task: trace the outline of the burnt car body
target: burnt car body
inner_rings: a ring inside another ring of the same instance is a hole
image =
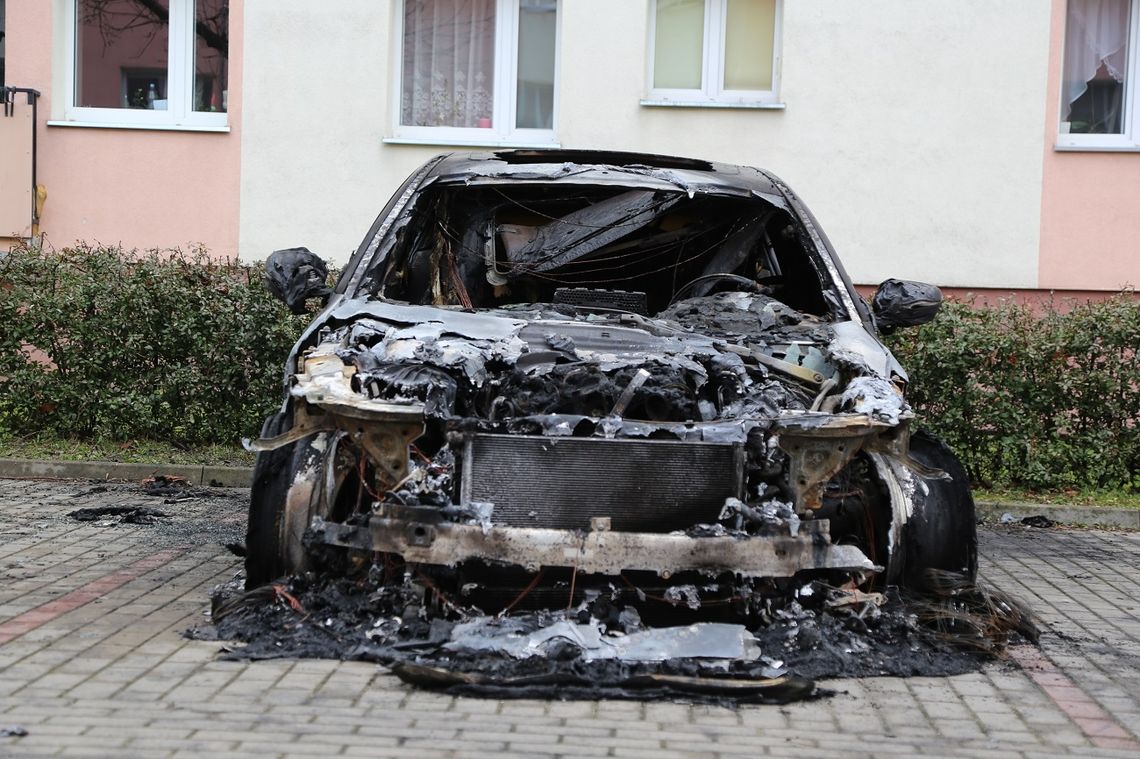
[[[382,211],[330,294],[323,281],[324,263],[302,248],[279,252],[269,259],[274,289],[296,309],[309,295],[328,300],[287,359],[284,403],[249,447],[257,452],[247,544],[247,584],[252,587],[334,556],[339,570],[415,578],[482,609],[508,609],[519,603],[568,605],[599,587],[676,607],[737,607],[812,575],[869,586],[913,583],[927,567],[974,575],[977,557],[973,502],[961,467],[944,444],[911,428],[905,373],[876,334],[932,318],[941,299],[936,287],[888,279],[870,306],[860,298],[812,214],[780,179],[758,169],[643,154],[522,150],[438,156],[412,175]]]

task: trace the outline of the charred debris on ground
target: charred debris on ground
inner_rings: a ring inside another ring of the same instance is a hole
[[[890,588],[882,593],[834,587],[820,581],[798,582],[776,595],[703,608],[694,591],[656,599],[635,590],[632,599],[615,584],[608,593],[592,593],[572,608],[514,609],[491,615],[454,601],[424,578],[408,573],[400,584],[385,580],[383,567],[374,566],[356,576],[308,573],[243,592],[240,579],[215,589],[210,623],[189,630],[191,638],[240,642],[222,649],[225,659],[324,658],[379,662],[408,683],[449,693],[504,698],[668,698],[711,703],[781,703],[830,694],[814,684],[817,679],[877,676],[939,676],[965,673],[999,657],[1010,642],[1037,639],[1037,627],[1029,611],[1013,598],[950,573],[931,572],[923,593]]]

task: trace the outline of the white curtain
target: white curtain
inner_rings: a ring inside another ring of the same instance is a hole
[[[1064,121],[1068,121],[1072,104],[1088,89],[1088,83],[1103,64],[1112,79],[1123,83],[1126,63],[1129,17],[1129,0],[1069,0],[1068,7],[1064,61]]]
[[[490,127],[493,107],[495,44],[495,0],[405,0],[401,108],[401,124],[415,126]]]

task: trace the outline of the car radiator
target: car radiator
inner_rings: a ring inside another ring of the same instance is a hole
[[[727,497],[742,497],[744,456],[742,445],[699,442],[477,434],[467,437],[462,461],[461,498],[463,502],[493,502],[492,523],[503,525],[568,529],[590,529],[592,517],[609,517],[612,530],[662,533],[716,521]]]

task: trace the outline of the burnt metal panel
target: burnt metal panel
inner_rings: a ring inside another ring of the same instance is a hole
[[[668,532],[715,521],[727,497],[742,497],[744,454],[742,445],[701,442],[476,434],[467,439],[464,451],[461,497],[464,502],[493,502],[492,521],[497,524],[558,529],[589,529],[593,517],[610,517],[613,531]]]
[[[731,536],[695,538],[680,534],[566,530],[439,523],[430,524],[373,516],[368,526],[315,522],[314,529],[322,543],[402,555],[407,562],[451,567],[471,559],[487,560],[521,567],[533,573],[541,567],[570,567],[587,574],[616,575],[627,570],[664,572],[701,571],[717,574],[727,570],[746,577],[790,577],[803,570],[879,571],[856,546],[831,544],[828,520],[819,520],[792,536],[739,538]]]

